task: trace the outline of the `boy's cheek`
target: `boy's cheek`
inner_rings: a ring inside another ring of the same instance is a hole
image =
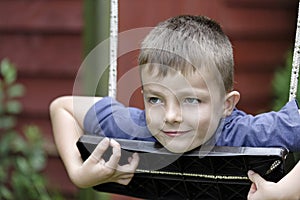
[[[145,108],[145,110],[147,126],[150,126],[152,127],[159,126],[157,125],[164,122],[164,112],[162,108]]]
[[[154,134],[159,131],[163,125],[163,121],[162,120],[158,120],[157,117],[155,120],[155,117],[147,117],[147,126],[152,135],[156,135]]]

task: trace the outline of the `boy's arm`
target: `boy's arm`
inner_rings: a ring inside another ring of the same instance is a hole
[[[276,199],[285,200],[299,200],[300,198],[300,162],[298,162],[296,166],[283,178],[277,183],[270,182],[266,181],[260,176],[258,174],[251,171],[247,174],[252,182],[253,182],[250,189],[248,196],[248,200],[258,200],[262,199],[267,200],[272,199],[272,200]]]
[[[129,183],[138,164],[138,158],[137,154],[133,154],[132,158],[129,158],[129,163],[120,167],[118,164],[121,154],[120,145],[115,140],[107,138],[101,141],[89,158],[84,163],[82,160],[79,152],[77,148],[76,143],[81,135],[83,135],[83,124],[84,118],[87,112],[92,105],[102,98],[88,97],[83,97],[67,96],[65,97],[59,97],[52,102],[50,106],[50,113],[54,137],[57,148],[72,182],[79,187],[88,187],[107,182],[116,182],[122,184],[127,184]],[[113,149],[113,153],[108,161],[103,161],[102,156],[110,145]]]

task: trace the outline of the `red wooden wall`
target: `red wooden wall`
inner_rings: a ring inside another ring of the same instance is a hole
[[[73,194],[77,190],[70,182],[60,161],[57,157],[53,143],[48,111],[49,104],[55,97],[72,93],[73,84],[77,71],[82,61],[83,5],[83,0],[0,0],[0,59],[7,57],[18,66],[19,74],[19,79],[27,88],[26,96],[22,100],[24,104],[24,112],[20,118],[21,124],[32,123],[39,125],[49,143],[49,161],[45,171],[53,188],[59,188],[69,199],[74,198]],[[295,35],[297,0],[284,1],[280,0],[162,0],[120,0],[120,32],[148,26],[153,27],[160,21],[179,14],[189,14],[206,15],[220,22],[233,43],[236,63],[236,82],[235,86],[242,94],[242,98],[239,104],[240,108],[253,113],[269,109],[272,102],[271,82],[274,70],[284,63],[286,51],[292,47]],[[126,73],[129,69],[136,66],[137,51],[131,51],[121,56],[118,61],[119,69],[119,77]],[[123,103],[128,101],[124,99],[129,83],[125,85],[120,85],[118,97]],[[130,103],[137,106],[142,107],[140,93],[136,92]],[[138,42],[134,36],[129,42]],[[126,41],[120,41],[120,45],[126,45]],[[137,74],[132,78],[138,80]]]
[[[63,167],[61,162],[57,157],[52,139],[52,135],[48,111],[49,103],[57,96],[64,95],[72,93],[74,79],[82,59],[82,31],[83,27],[82,10],[82,0],[53,0],[49,1],[33,0],[16,0],[12,1],[8,0],[0,0],[0,59],[5,57],[10,59],[18,68],[19,74],[19,81],[25,85],[26,89],[26,95],[22,100],[24,107],[24,111],[19,119],[20,125],[29,124],[35,124],[40,127],[48,142],[47,147],[49,151],[49,158],[45,173],[48,175],[51,186],[63,191],[66,194],[73,194],[76,189],[70,182]]]

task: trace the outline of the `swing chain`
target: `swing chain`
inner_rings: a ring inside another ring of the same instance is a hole
[[[289,100],[295,99],[296,97],[298,82],[299,73],[300,55],[300,2],[299,0],[298,13],[297,23],[296,32],[295,43],[293,56],[292,67],[290,85],[290,89]]]
[[[117,59],[118,39],[118,0],[111,0],[110,17],[110,53],[109,57],[110,61],[109,74],[108,95],[109,96],[115,98],[116,98],[117,88]]]

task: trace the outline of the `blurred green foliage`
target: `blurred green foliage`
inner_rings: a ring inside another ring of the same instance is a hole
[[[58,193],[52,195],[48,191],[46,185],[47,183],[45,178],[41,172],[45,166],[47,157],[43,147],[43,140],[42,135],[38,127],[33,125],[26,126],[20,131],[17,130],[17,115],[21,113],[22,109],[22,105],[18,99],[23,96],[25,90],[23,85],[17,82],[17,71],[14,65],[5,59],[0,62],[0,164],[0,199],[7,200],[25,199],[28,200],[43,200],[62,199]]]
[[[276,72],[275,71],[274,78],[272,83],[274,94],[274,100],[273,109],[275,110],[279,110],[287,103],[289,98],[290,82],[292,66],[293,54],[290,50],[287,54],[286,58],[286,62],[284,66],[279,68]],[[296,99],[300,102],[300,87],[298,82],[297,95]]]

